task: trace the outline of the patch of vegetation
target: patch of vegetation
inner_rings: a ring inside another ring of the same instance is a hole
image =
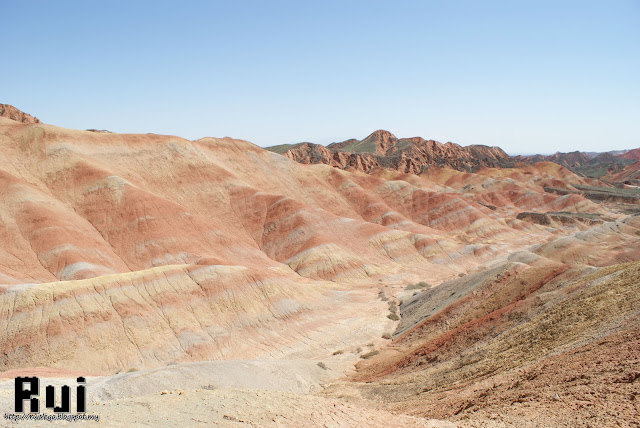
[[[298,144],[283,144],[281,145],[277,145],[269,147],[266,147],[265,149],[275,153],[282,154],[286,153],[289,149],[295,148]]]
[[[328,367],[323,362],[319,362],[318,361],[317,366],[324,370],[328,370]]]
[[[391,313],[386,317],[394,321],[398,321],[400,318],[397,314],[393,313]]]
[[[628,165],[634,162],[633,160],[621,158],[616,158],[614,163],[608,162],[598,163],[591,165],[586,165],[575,167],[569,168],[574,172],[592,178],[599,178],[608,174],[618,172],[622,170],[626,164]]]
[[[427,282],[421,281],[421,282],[409,285],[404,289],[408,291],[412,290],[425,289],[432,287]]]
[[[363,359],[368,359],[374,356],[379,354],[379,352],[378,350],[374,350],[364,354],[360,355],[360,358]]]
[[[139,370],[136,368],[130,368],[128,371],[128,373],[136,372]]]
[[[497,207],[493,205],[489,204],[486,203],[482,201],[478,201],[479,204],[484,206],[494,211],[497,210]]]
[[[338,350],[332,353],[334,354],[331,355],[335,355],[333,356],[342,354],[345,352],[342,350]]]
[[[637,198],[640,197],[640,189],[616,188],[597,186],[592,186],[576,184],[572,184],[573,187],[580,190],[590,192],[602,192],[612,194],[618,196],[633,197]]]
[[[636,204],[640,201],[640,190],[638,189],[619,188],[613,187],[591,186],[576,184],[570,184],[578,190],[572,190],[553,187],[544,187],[545,192],[559,194],[559,195],[574,194],[581,194],[587,198],[596,201],[612,201]]]
[[[579,191],[562,188],[555,187],[549,186],[545,186],[544,189],[545,192],[550,193],[561,195],[573,194],[577,194],[581,193]]]
[[[92,129],[88,129],[85,131],[100,133],[113,133],[113,132],[106,130]]]
[[[382,336],[383,339],[390,340],[392,339],[392,335],[389,333],[384,333]]]
[[[329,145],[328,148],[333,151],[337,150],[345,152],[356,153],[375,153],[377,149],[377,144],[375,139],[369,139],[365,138],[364,140],[358,140],[354,139],[346,141],[342,143],[338,143],[338,146]]]

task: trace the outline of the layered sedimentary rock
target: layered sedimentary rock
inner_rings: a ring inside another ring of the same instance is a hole
[[[363,140],[350,140],[328,146],[299,145],[300,163],[291,159],[291,147],[279,147],[276,154],[242,140],[209,138],[192,141],[172,136],[75,131],[42,124],[14,113],[0,119],[0,370],[8,380],[19,374],[107,374],[89,385],[110,423],[168,423],[163,411],[186,402],[216,402],[196,409],[208,422],[269,424],[281,420],[303,424],[310,416],[328,422],[377,426],[392,412],[449,419],[457,424],[490,425],[499,414],[505,424],[575,426],[635,421],[638,396],[640,216],[634,215],[639,195],[633,184],[592,179],[551,161],[511,165],[499,149],[454,146],[416,139],[398,139],[382,130]],[[401,416],[398,426],[424,425],[425,419]],[[0,402],[13,403],[13,388],[0,388]],[[333,381],[321,400],[307,394]],[[338,379],[360,361],[346,384]],[[633,180],[634,169],[627,167],[620,179]],[[354,395],[358,406],[339,404]],[[173,427],[185,423],[171,414]],[[222,414],[219,401],[233,408]]]
[[[571,190],[595,183],[549,161],[517,168],[478,168],[474,173],[434,165],[419,175],[386,168],[366,174],[321,164],[304,165],[241,140],[208,138],[192,141],[173,136],[100,133],[65,129],[38,123],[25,123],[2,117],[0,121],[0,327],[1,367],[7,369],[35,366],[82,369],[102,373],[204,359],[268,357],[333,352],[358,337],[368,341],[388,329],[384,303],[375,298],[380,288],[424,280],[436,284],[536,244],[548,259],[598,265],[637,258],[638,238],[632,223],[615,223],[624,216],[607,205],[589,200],[579,193],[557,194],[544,191],[549,186]],[[522,211],[571,213],[607,217],[599,227],[584,222],[546,226],[516,219]],[[390,134],[378,133],[368,140],[340,143],[360,152],[364,143],[391,157],[408,152]],[[407,142],[406,148],[427,146],[427,142]]]
[[[23,123],[30,124],[36,123],[40,123],[39,119],[21,111],[13,106],[6,104],[0,104],[0,117],[5,117],[12,120]]]
[[[588,425],[590,420],[606,426],[634,419],[638,409],[630,398],[638,394],[637,382],[640,365],[636,356],[640,348],[637,338],[640,327],[638,290],[639,286],[640,266],[639,262],[622,264],[596,269],[554,262],[534,253],[513,255],[510,263],[453,280],[404,300],[400,308],[403,315],[392,349],[360,364],[359,371],[353,378],[361,396],[388,403],[388,408],[404,413],[448,419],[462,424],[497,419],[508,426],[531,420],[544,425],[563,426]]]
[[[420,137],[406,138],[399,139],[388,131],[378,130],[362,140],[351,139],[340,143],[334,143],[325,147],[319,144],[305,143],[286,146],[276,146],[270,149],[298,162],[307,164],[321,163],[344,169],[352,169],[365,172],[369,172],[382,168],[392,169],[405,173],[418,173],[433,165],[465,171],[474,171],[481,167],[507,167],[513,165],[513,160],[501,148],[478,145],[463,147],[453,143],[443,144],[433,140],[426,140]]]

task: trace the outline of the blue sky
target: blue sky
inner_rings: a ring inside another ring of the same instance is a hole
[[[584,1],[260,1],[110,2],[62,1],[3,2],[0,17],[4,38],[1,60],[0,103],[9,103],[52,124],[76,129],[99,128],[118,132],[163,133],[194,139],[206,136],[230,136],[246,139],[262,146],[303,141],[325,143],[363,137],[377,129],[386,129],[401,137],[419,136],[463,144],[499,145],[511,153],[551,152],[576,150],[599,151],[640,146],[640,0]]]

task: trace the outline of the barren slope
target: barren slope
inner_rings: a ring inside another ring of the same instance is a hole
[[[94,381],[111,392],[96,399],[116,426],[143,409],[186,406],[180,395],[159,396],[165,381],[186,373],[179,386],[200,400],[215,399],[236,410],[224,413],[219,406],[204,404],[194,413],[222,423],[246,422],[277,426],[279,413],[291,425],[305,426],[313,416],[328,424],[375,426],[391,417],[389,411],[408,413],[421,418],[400,417],[393,423],[425,425],[433,417],[490,425],[493,410],[505,416],[505,424],[521,420],[503,406],[528,380],[521,374],[530,369],[551,384],[543,368],[574,364],[567,372],[594,371],[593,380],[605,384],[596,394],[613,394],[614,366],[624,380],[635,374],[636,290],[640,252],[640,217],[628,214],[640,205],[632,187],[625,188],[580,176],[555,163],[545,162],[511,168],[494,168],[490,156],[470,149],[461,157],[454,146],[435,147],[450,154],[450,160],[413,175],[415,168],[372,168],[369,174],[322,164],[305,165],[241,140],[208,138],[192,141],[166,135],[129,135],[69,130],[36,122],[0,117],[0,367],[8,378],[17,373],[106,375]],[[395,140],[382,132],[364,140],[340,143],[337,148],[403,155],[430,142]],[[222,391],[199,388],[197,372],[214,374],[216,360],[232,373],[248,372],[247,377],[219,385]],[[547,409],[541,382],[522,387],[538,400],[521,417],[534,417]],[[567,405],[548,414],[568,419],[580,403],[578,387]],[[254,386],[280,385],[259,397],[265,405],[251,404]],[[615,398],[622,421],[632,421],[634,408]],[[607,342],[620,353],[598,363],[598,355]],[[290,364],[292,377],[273,383],[273,374]],[[363,363],[349,381],[337,381],[361,358]],[[580,415],[580,424],[604,408],[597,404]],[[516,387],[496,390],[495,401],[487,390],[492,382]],[[628,398],[638,389],[634,378],[622,389]],[[323,398],[312,397],[328,382],[336,382]],[[170,415],[152,412],[146,417],[156,422]],[[139,377],[115,373],[141,369]],[[602,420],[608,423],[616,417],[605,412]],[[115,405],[125,409],[119,417]]]
[[[531,258],[526,263],[517,262],[504,265],[492,271],[480,272],[414,296],[400,305],[404,316],[392,348],[365,363],[361,363],[352,388],[367,399],[388,401],[387,408],[411,414],[450,419],[474,426],[483,426],[492,423],[526,426],[606,426],[637,421],[640,410],[635,399],[640,390],[637,380],[640,368],[639,351],[640,311],[639,290],[640,266],[637,262],[597,269],[577,267]],[[341,388],[335,385],[328,393],[333,394]]]

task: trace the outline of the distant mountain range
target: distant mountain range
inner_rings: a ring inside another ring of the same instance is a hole
[[[597,178],[613,175],[622,172],[625,167],[640,160],[640,149],[602,152],[584,152],[578,151],[563,153],[510,156],[500,148],[481,145],[472,145],[464,147],[450,142],[443,144],[433,140],[426,140],[422,137],[400,138],[385,130],[377,130],[362,140],[352,139],[325,146],[307,142],[274,146],[266,148],[303,164],[314,164],[321,163],[344,169],[354,169],[368,173],[383,168],[418,174],[431,165],[472,172],[484,167],[512,167],[519,163],[554,162],[586,177]]]
[[[381,169],[389,169],[407,173],[419,174],[430,166],[445,167],[461,171],[473,172],[483,167],[498,168],[509,168],[521,163],[533,163],[547,161],[561,165],[582,176],[637,184],[640,177],[640,148],[629,150],[617,150],[605,152],[586,152],[576,151],[565,153],[559,152],[549,155],[542,154],[510,156],[499,147],[480,145],[461,146],[452,142],[443,143],[418,137],[400,138],[385,130],[377,130],[362,140],[354,139],[333,143],[326,146],[307,142],[273,146],[266,149],[283,155],[302,164],[315,164],[322,163],[346,170],[351,169],[368,173]],[[8,104],[0,104],[0,117],[5,117],[26,124],[38,124],[40,120]],[[91,130],[97,132],[108,132],[104,131]]]
[[[551,155],[516,156],[514,159],[519,162],[533,162],[550,161],[566,167],[576,173],[587,177],[598,178],[608,175],[614,174],[623,170],[625,166],[632,164],[636,161],[625,156],[634,151],[626,150],[617,150],[606,152],[583,152],[577,151],[566,153],[558,152]]]
[[[400,138],[385,130],[377,130],[362,140],[352,139],[324,146],[307,142],[303,143],[274,146],[267,149],[304,164],[315,163],[322,163],[343,169],[352,169],[368,172],[383,168],[396,170],[407,173],[420,173],[426,167],[433,165],[465,171],[474,171],[482,167],[512,167],[515,160],[500,148],[481,145],[461,146],[450,142],[443,144],[433,140],[426,140],[422,137]]]

